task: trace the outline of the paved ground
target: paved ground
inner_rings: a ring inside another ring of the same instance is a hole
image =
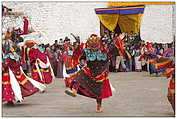
[[[115,87],[116,91],[111,98],[103,100],[104,112],[102,113],[95,113],[95,104],[96,104],[95,100],[78,95],[76,98],[71,97],[64,94],[65,87],[62,79],[56,79],[52,84],[47,87],[47,92],[43,94],[39,93],[29,97],[26,97],[24,102],[20,104],[11,107],[3,104],[2,109],[3,117],[54,117],[63,116],[61,117],[68,116],[78,116],[82,117],[84,116],[88,117],[93,116],[91,117],[106,116],[117,116],[121,117],[126,116],[146,116],[150,117],[155,116],[166,116],[170,117],[174,116],[173,110],[167,100],[166,93],[167,95],[168,80],[164,77],[151,77],[145,72],[124,72],[120,73],[110,73],[111,84]]]

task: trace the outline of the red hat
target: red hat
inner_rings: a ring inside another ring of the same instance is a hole
[[[90,38],[91,37],[97,37],[97,35],[95,34],[91,34]]]

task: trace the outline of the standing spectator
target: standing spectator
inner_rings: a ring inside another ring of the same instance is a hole
[[[62,53],[62,51],[60,47],[56,52],[57,54],[56,53],[57,65],[57,70],[56,77],[59,78],[63,78],[63,62],[61,57]]]
[[[54,72],[55,77],[56,76],[57,68],[57,63],[55,53],[55,48],[56,47],[52,46],[51,47],[46,49],[46,54],[49,58],[49,60],[51,64],[52,68]]]
[[[5,40],[10,39],[11,39],[12,35],[12,34],[9,28],[8,28],[6,32],[5,33]]]
[[[164,51],[163,56],[166,57],[173,57],[175,52],[174,45],[175,44],[168,44],[167,46],[169,47]]]
[[[61,47],[63,44],[63,40],[64,39],[60,38],[58,45]]]
[[[123,46],[125,46],[122,40],[123,40],[124,36],[125,36],[123,32],[122,34],[121,34],[117,37],[114,39],[116,47],[118,48],[118,52],[119,52],[117,57],[116,58],[116,72],[118,72],[120,67],[119,68],[120,64],[121,64],[121,65],[124,71],[125,69],[126,71],[126,67],[124,63],[124,56],[126,55],[125,51],[125,47]]]
[[[133,46],[129,46],[131,47],[128,47],[127,52],[128,52],[130,56],[129,59],[128,58],[126,62],[127,64],[128,71],[132,71],[133,69],[132,70],[133,66],[133,61],[135,52],[133,48]]]
[[[152,46],[155,46],[151,43],[147,43],[146,48],[147,46],[147,54],[150,54],[151,56],[152,57],[148,58],[149,70],[150,75],[153,76],[154,73],[156,73],[156,76],[158,74],[156,68],[155,69],[156,58],[152,56],[156,54],[156,51],[154,47]]]
[[[159,44],[157,44],[156,47],[156,55],[164,56],[163,55],[163,49],[161,45]]]
[[[119,54],[118,50],[114,44],[113,41],[109,46],[110,51],[109,51],[111,55],[110,58],[110,68],[109,66],[110,72],[111,72],[115,71],[116,73],[115,65],[116,67],[116,58]]]
[[[12,9],[5,7],[7,6],[2,5],[2,15],[4,16],[8,15],[11,10],[12,12]]]
[[[128,38],[130,39],[127,39],[131,42],[135,41],[134,40],[134,36],[133,31],[131,31]]]
[[[102,36],[102,41],[106,42],[110,42],[111,39],[108,31],[105,31],[103,37]]]
[[[58,40],[55,40],[55,43],[53,45],[55,49],[55,51],[58,47]]]
[[[143,61],[142,59],[140,59],[142,63],[142,71],[148,71],[148,67],[146,66],[148,66],[147,62],[143,57]],[[145,42],[143,40],[141,43],[141,49],[140,47],[141,52],[141,55],[143,55],[146,49],[145,44]]]
[[[134,56],[135,60],[135,70],[139,72],[143,71],[142,70],[142,65],[140,60],[139,62],[140,56],[140,50],[141,49],[137,48],[135,50],[135,58]]]

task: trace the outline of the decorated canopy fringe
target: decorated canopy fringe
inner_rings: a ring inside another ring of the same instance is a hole
[[[107,6],[108,4],[108,7],[112,7],[123,6],[130,6],[143,5],[164,5],[175,4],[175,2],[108,2]]]
[[[101,22],[108,30],[112,31],[116,28],[117,24],[120,26],[122,32],[125,32],[130,33],[132,31],[136,33],[137,31],[138,33],[140,29],[141,19],[144,12],[144,5],[140,5],[136,6],[123,6],[119,7],[105,8],[99,8],[95,9],[95,11]]]

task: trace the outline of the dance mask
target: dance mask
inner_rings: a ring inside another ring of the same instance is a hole
[[[99,37],[95,34],[93,34],[87,39],[86,46],[88,49],[96,51],[100,49],[101,47],[101,41]]]

